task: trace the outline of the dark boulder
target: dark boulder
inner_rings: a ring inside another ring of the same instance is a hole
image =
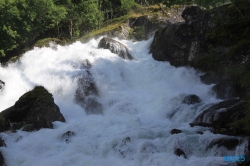
[[[178,129],[173,129],[169,132],[172,134],[177,134],[182,133],[182,131]]]
[[[0,153],[0,166],[6,166],[4,159],[4,158],[1,152]]]
[[[4,83],[1,79],[0,82],[0,89],[2,89],[5,85],[5,81]]]
[[[117,41],[107,37],[103,37],[100,42],[99,41],[98,48],[100,48],[109,49],[111,52],[116,54],[120,57],[124,59],[132,60],[133,58],[129,52],[126,46],[121,43]]]
[[[171,65],[178,66],[183,66],[193,64],[195,58],[201,56],[207,49],[207,44],[205,40],[204,30],[206,29],[210,21],[210,17],[208,13],[196,6],[186,7],[182,14],[182,16],[186,22],[178,23],[173,24],[169,22],[167,26],[162,30],[156,32],[153,42],[151,46],[150,51],[153,55],[153,59],[160,61],[169,61]]]
[[[87,114],[103,114],[103,108],[101,104],[99,103],[97,99],[98,95],[98,90],[96,86],[93,78],[89,70],[91,66],[89,62],[87,61],[86,60],[86,64],[83,65],[83,69],[85,70],[85,74],[81,75],[78,80],[78,86],[75,95],[75,102],[81,106],[83,108],[84,108]]]
[[[13,129],[19,129],[23,126],[27,124],[33,124],[34,128],[34,129],[38,130],[41,128],[53,128],[52,122],[57,121],[65,122],[65,120],[63,116],[60,112],[60,110],[58,106],[54,103],[54,100],[51,93],[48,92],[45,88],[41,86],[37,86],[37,87],[21,96],[19,99],[12,107],[8,108],[0,113],[1,116],[6,119],[9,123],[14,124],[15,124],[15,128]]]
[[[197,6],[189,6],[185,8],[182,14],[182,16],[185,21],[188,25],[192,25],[192,27],[196,30],[200,30],[208,28],[210,23],[211,23],[211,17],[208,12],[204,10]]]
[[[190,123],[190,126],[199,126],[212,127],[216,130],[213,131],[216,133],[220,133],[229,134],[231,129],[226,126],[230,123],[234,121],[240,117],[244,116],[244,112],[241,111],[244,110],[244,106],[245,102],[240,100],[241,99],[229,99],[224,101],[223,101],[213,105],[206,109],[199,115],[194,119],[192,123]]]
[[[218,138],[214,139],[209,143],[208,148],[211,148],[217,145],[218,148],[223,146],[224,147],[228,149],[226,150],[235,150],[237,146],[241,144],[242,143],[242,139],[238,137],[221,137],[223,138]]]
[[[196,95],[193,94],[189,95],[185,96],[185,97],[182,102],[182,103],[190,105],[193,104],[200,103],[201,101],[201,99]]]
[[[179,148],[177,148],[176,150],[175,148],[174,154],[178,156],[182,156],[186,159],[187,158],[185,153],[184,152],[184,151]]]

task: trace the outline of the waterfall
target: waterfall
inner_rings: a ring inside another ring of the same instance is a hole
[[[191,68],[183,67],[176,68],[165,62],[155,61],[149,53],[149,49],[152,39],[145,41],[137,42],[118,40],[126,46],[134,60],[125,60],[105,49],[97,49],[100,38],[91,40],[87,43],[76,42],[68,46],[53,45],[49,48],[36,48],[25,53],[18,62],[10,64],[6,67],[0,67],[0,79],[5,82],[4,88],[0,89],[0,107],[1,111],[13,105],[21,95],[39,85],[43,86],[51,93],[65,118],[67,123],[53,122],[54,129],[44,129],[34,132],[25,132],[19,130],[15,133],[2,132],[0,135],[8,147],[0,147],[7,165],[14,166],[25,166],[29,165],[44,166],[59,166],[70,165],[78,166],[82,165],[87,166],[109,165],[114,166],[182,166],[186,165],[193,166],[203,166],[228,165],[222,156],[243,155],[245,143],[243,139],[236,149],[228,149],[216,145],[213,141],[227,136],[212,133],[209,128],[196,126],[192,127],[188,124],[208,106],[219,101],[211,92],[211,85],[206,85],[201,82],[199,77],[203,74]],[[98,95],[92,96],[102,107],[102,114],[88,114],[84,105],[76,101],[76,94],[80,80],[85,79],[90,75],[96,87]],[[200,97],[201,103],[189,104],[183,103],[184,98],[192,93]],[[67,130],[74,133],[65,141],[62,136]],[[177,134],[171,134],[171,129],[178,129],[183,132]],[[179,149],[185,154],[179,156],[174,153]],[[86,70],[86,62],[91,65]]]

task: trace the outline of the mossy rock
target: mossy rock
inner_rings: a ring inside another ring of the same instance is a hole
[[[65,122],[65,120],[63,116],[60,112],[60,110],[58,106],[54,103],[54,100],[51,93],[48,92],[45,88],[41,86],[37,86],[37,87],[21,96],[17,102],[11,107],[8,108],[0,113],[0,118],[2,115],[3,119],[3,124],[6,121],[10,123],[14,123],[16,124],[11,127],[11,129],[15,130],[20,128],[27,124],[33,124],[35,129],[38,130],[41,128],[53,128],[52,122],[57,121]]]
[[[53,38],[46,38],[44,39],[38,40],[35,44],[34,46],[37,47],[41,48],[42,47],[50,47],[50,43],[54,43],[60,45],[65,45],[69,43],[70,42],[59,40],[61,39]]]

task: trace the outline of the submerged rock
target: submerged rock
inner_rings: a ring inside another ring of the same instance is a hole
[[[177,148],[176,150],[175,148],[174,154],[178,156],[182,156],[186,159],[187,158],[185,153],[184,152],[184,151],[179,148]]]
[[[196,95],[193,94],[189,95],[185,96],[185,97],[182,102],[182,103],[190,105],[193,104],[200,103],[201,101],[201,99]]]
[[[78,86],[75,95],[75,102],[81,106],[83,108],[84,108],[87,114],[103,114],[103,108],[101,104],[99,103],[97,99],[98,95],[98,90],[96,86],[93,78],[89,70],[91,66],[89,62],[87,61],[85,65],[83,65],[83,67],[85,70],[85,74],[81,75],[78,80]]]
[[[61,141],[68,143],[71,142],[71,138],[76,135],[75,134],[75,133],[71,131],[68,131],[64,133],[61,138]]]
[[[111,52],[116,54],[120,57],[124,59],[132,60],[133,58],[129,52],[126,46],[119,42],[107,37],[103,37],[100,42],[99,41],[98,48],[100,48],[109,49]]]
[[[1,79],[0,82],[0,89],[2,89],[5,85],[5,81],[4,83]]]
[[[178,129],[173,129],[169,132],[172,134],[177,134],[182,133],[182,131]]]
[[[23,126],[27,124],[31,124],[33,125],[35,130],[38,130],[42,128],[53,128],[52,122],[57,121],[65,122],[65,120],[63,116],[60,111],[59,107],[54,103],[54,100],[51,93],[48,92],[45,88],[41,86],[37,86],[37,87],[21,96],[19,99],[12,107],[8,108],[0,113],[0,115],[10,123],[11,124],[16,124],[14,125],[13,125],[13,129],[19,129]]]

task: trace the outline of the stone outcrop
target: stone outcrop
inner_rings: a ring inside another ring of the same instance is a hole
[[[57,121],[65,122],[65,120],[63,116],[60,112],[60,110],[58,106],[54,103],[54,100],[51,93],[48,92],[45,88],[41,86],[37,86],[37,87],[21,96],[17,102],[11,107],[4,110],[0,113],[1,117],[5,119],[7,126],[10,125],[9,127],[14,130],[19,129],[25,125],[30,124],[32,125],[34,130],[38,130],[42,128],[53,128],[53,126],[52,122]],[[4,129],[8,129],[7,127]]]
[[[129,52],[126,46],[121,43],[117,41],[107,37],[103,37],[100,42],[99,41],[98,48],[100,48],[109,49],[111,52],[116,54],[120,57],[124,59],[130,60],[134,59],[133,58]]]
[[[75,102],[81,106],[83,108],[84,108],[87,114],[103,114],[103,110],[102,106],[98,101],[97,99],[98,95],[98,90],[94,82],[94,80],[90,72],[91,65],[86,59],[86,61],[83,65],[83,69],[85,70],[85,74],[81,75],[78,80],[78,86],[75,95]]]

